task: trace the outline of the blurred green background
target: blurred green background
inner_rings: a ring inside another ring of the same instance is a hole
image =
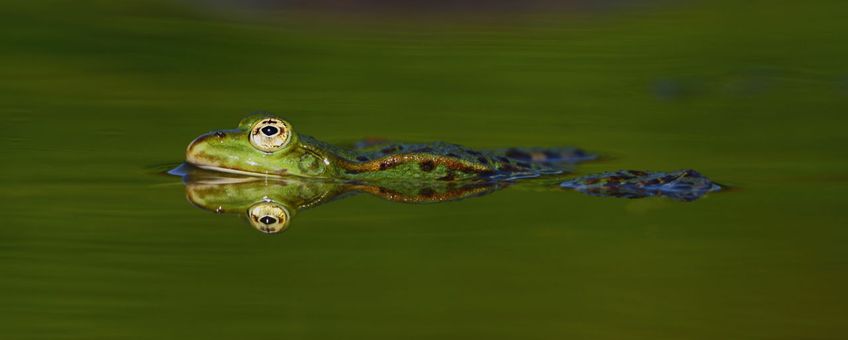
[[[516,8],[495,2],[468,2],[461,7],[382,2],[273,3],[129,1],[6,1],[0,7],[0,140],[4,146],[0,192],[0,339],[412,339],[416,338],[469,339],[840,339],[848,332],[848,259],[846,222],[848,91],[848,3],[841,1],[674,1],[539,2],[536,7]],[[236,216],[220,216],[192,208],[185,200],[180,179],[156,174],[164,165],[181,162],[186,144],[203,131],[234,127],[245,113],[263,109],[284,115],[301,132],[338,143],[370,135],[402,140],[441,140],[477,147],[574,145],[605,154],[609,160],[580,167],[579,174],[626,168],[654,170],[693,168],[736,189],[686,204],[662,199],[628,200],[516,187],[481,198],[437,205],[402,205],[363,195],[300,213],[287,233],[270,237],[252,230]]]

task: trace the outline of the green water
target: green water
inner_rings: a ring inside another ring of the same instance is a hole
[[[465,18],[348,18],[296,16],[255,16],[158,3],[8,1],[0,9],[0,142],[3,146],[0,221],[0,339],[442,339],[840,339],[848,332],[848,236],[845,192],[848,188],[848,53],[844,1],[716,1],[587,12]],[[178,178],[157,175],[163,164],[181,162],[186,144],[201,132],[234,126],[243,114],[260,109],[281,113],[301,132],[339,143],[371,135],[403,140],[443,140],[476,147],[523,145],[574,145],[605,154],[608,160],[579,167],[580,174],[625,168],[656,170],[692,168],[736,189],[686,204],[662,199],[629,200],[514,187],[484,197],[443,204],[407,205],[362,195],[302,212],[284,234],[269,236],[256,232],[237,216],[212,214],[190,206]]]

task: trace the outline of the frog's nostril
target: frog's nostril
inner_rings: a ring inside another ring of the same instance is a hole
[[[221,138],[223,138],[227,135],[223,132],[217,131],[214,133],[216,137]]]

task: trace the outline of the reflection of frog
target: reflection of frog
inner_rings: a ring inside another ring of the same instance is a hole
[[[387,200],[404,203],[432,203],[458,200],[488,194],[510,185],[512,181],[441,181],[424,184],[404,181],[385,180],[378,184],[371,184],[359,181],[343,181],[292,176],[276,178],[266,178],[254,176],[245,176],[204,170],[188,165],[181,165],[168,173],[183,177],[187,197],[195,206],[218,213],[243,213],[254,228],[265,233],[276,233],[286,229],[294,216],[298,211],[358,193],[367,193]],[[710,182],[695,174],[683,172],[650,174],[630,171],[589,176],[563,182],[562,186],[583,191],[596,196],[610,196],[636,198],[651,196],[659,194],[682,200],[689,200],[697,198],[677,195],[648,186],[638,190],[632,184],[637,178],[646,183],[652,181],[659,183],[660,176],[666,176],[666,184],[679,185],[705,184]],[[533,184],[545,187],[560,180],[542,180]],[[683,192],[689,194],[700,189],[689,188]],[[618,186],[606,186],[609,181],[616,181]]]
[[[249,223],[258,230],[267,233],[279,232],[287,228],[292,218],[300,210],[316,206],[339,198],[358,193],[368,193],[387,200],[405,203],[427,203],[451,201],[490,193],[508,184],[488,181],[460,183],[452,182],[435,182],[423,188],[399,181],[387,181],[379,185],[365,183],[298,177],[265,178],[252,176],[242,176],[208,171],[187,165],[183,165],[169,172],[183,177],[187,198],[198,207],[218,213],[234,213],[245,214]]]
[[[215,177],[191,175],[191,166],[180,167],[171,172],[184,177],[189,200],[200,206],[218,211],[246,211],[252,224],[262,231],[275,232],[284,229],[295,210],[322,203],[343,193],[366,192],[394,201],[409,202],[441,202],[487,193],[523,178],[547,176],[556,181],[559,187],[596,195],[634,198],[660,195],[689,202],[721,187],[693,170],[669,172],[621,171],[596,174],[560,182],[555,176],[568,172],[573,164],[597,158],[576,148],[513,148],[498,150],[472,150],[458,145],[445,143],[411,144],[376,142],[363,143],[352,149],[344,149],[294,132],[290,123],[271,115],[259,113],[249,116],[242,121],[237,129],[210,132],[195,139],[187,148],[186,160],[189,165],[214,172]],[[232,174],[249,176],[237,177]]]

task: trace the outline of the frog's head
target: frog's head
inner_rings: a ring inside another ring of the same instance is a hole
[[[256,113],[248,116],[240,122],[237,129],[213,131],[200,136],[190,143],[186,151],[186,162],[204,169],[234,173],[270,176],[283,176],[290,175],[310,177],[324,177],[330,160],[318,150],[303,145],[289,122],[268,113]]]

